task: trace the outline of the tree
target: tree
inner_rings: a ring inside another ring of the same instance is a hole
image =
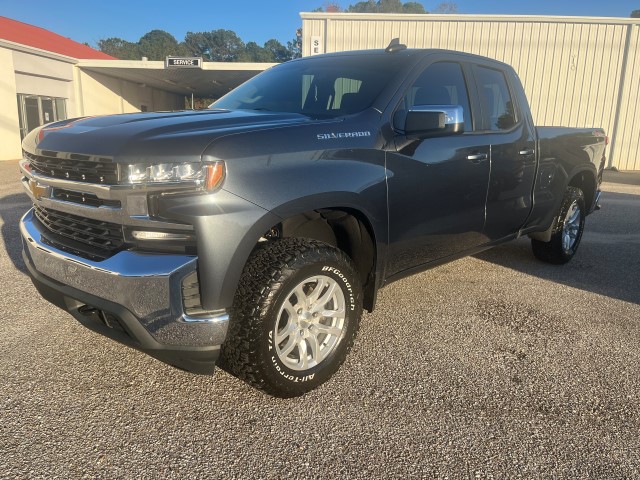
[[[424,8],[424,7],[421,3],[417,2],[405,2],[402,7],[403,10],[402,13],[424,14],[428,13]]]
[[[630,15],[631,18],[640,18],[640,10],[633,10]]]
[[[313,10],[313,12],[326,12],[330,13],[341,12],[342,10],[341,6],[338,3],[334,2],[325,2],[325,4],[321,7],[319,7]]]
[[[109,38],[98,40],[98,48],[100,51],[119,59],[126,60],[139,60],[141,57],[139,46],[137,43],[130,42],[116,37],[111,37]]]
[[[275,39],[269,39],[264,45],[264,49],[271,53],[273,58],[272,61],[281,63],[292,59],[291,52],[283,45],[279,41]]]
[[[346,9],[347,12],[360,13],[415,13],[422,14],[427,13],[421,3],[415,2],[408,2],[404,3],[400,0],[368,0],[366,1],[362,1],[350,6]]]
[[[271,63],[275,62],[273,53],[265,48],[260,46],[255,42],[249,42],[245,44],[245,49],[237,56],[237,61],[246,62],[260,62]]]
[[[165,31],[155,29],[142,36],[138,42],[130,42],[116,37],[99,40],[98,47],[101,51],[120,59],[137,60],[145,57],[151,60],[163,60],[168,56],[192,56],[201,57],[206,61],[234,62],[263,62],[267,63],[284,62],[301,56],[301,28],[296,31],[297,38],[290,42],[286,46],[275,39],[270,39],[261,47],[255,42],[244,43],[235,32],[221,29],[207,32],[188,32],[185,37],[184,42],[178,42],[174,36]]]
[[[443,2],[439,4],[438,4],[435,9],[431,11],[431,13],[440,14],[451,14],[458,13],[458,7],[456,3],[452,2]]]
[[[150,60],[163,60],[167,56],[176,56],[185,55],[187,52],[183,45],[178,43],[174,36],[163,30],[152,30],[146,34],[137,42],[131,42],[115,37],[104,39],[98,41],[98,49],[103,52],[122,60],[139,60],[143,57],[147,57]]]
[[[237,60],[239,56],[245,49],[245,43],[238,37],[236,33],[230,30],[219,29],[208,32],[187,32],[184,43],[189,53],[194,56],[200,56],[209,61],[229,62]]]
[[[183,45],[179,44],[173,35],[163,30],[152,30],[141,37],[138,43],[140,55],[146,57],[150,60],[163,60],[168,56],[181,56],[186,54],[186,50]]]
[[[289,58],[291,59],[300,58],[302,55],[302,28],[296,28],[296,37],[292,40],[287,42],[287,50],[289,53]]]

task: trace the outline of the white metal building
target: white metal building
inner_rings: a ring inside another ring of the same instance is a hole
[[[574,17],[457,15],[362,14],[324,13],[301,13],[303,24],[303,55],[386,47],[391,39],[397,37],[410,48],[444,48],[487,56],[511,64],[519,74],[529,99],[536,124],[581,127],[604,127],[611,140],[608,151],[609,165],[622,170],[640,170],[640,19]]]

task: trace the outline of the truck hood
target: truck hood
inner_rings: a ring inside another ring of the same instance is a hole
[[[219,110],[143,113],[89,117],[54,123],[33,131],[24,139],[23,148],[31,153],[48,152],[64,152],[70,154],[87,155],[94,158],[108,158],[115,162],[130,163],[187,162],[199,159],[206,147],[217,138],[230,134],[312,123],[308,117],[299,114],[241,110],[235,111]]]

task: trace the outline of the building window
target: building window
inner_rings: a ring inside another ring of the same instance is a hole
[[[23,138],[33,129],[41,125],[65,119],[67,118],[66,105],[66,99],[61,98],[22,94],[18,94],[17,98],[19,114],[19,119],[21,138]]]

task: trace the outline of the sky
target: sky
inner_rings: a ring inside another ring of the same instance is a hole
[[[0,0],[0,15],[44,28],[82,43],[86,42],[93,46],[102,38],[116,37],[135,42],[148,31],[155,29],[167,30],[181,42],[188,31],[198,32],[219,29],[234,30],[244,42],[255,41],[261,45],[269,39],[276,38],[284,44],[295,37],[296,28],[302,26],[299,12],[310,11],[325,4],[327,0],[209,0],[205,1],[183,0],[131,0],[127,1],[119,0],[100,1],[93,0]],[[632,10],[640,9],[640,0],[609,0],[457,0],[458,12],[465,14],[510,14],[629,17]],[[421,1],[427,11],[434,8],[440,1]],[[344,8],[357,1],[340,1],[336,2]]]

